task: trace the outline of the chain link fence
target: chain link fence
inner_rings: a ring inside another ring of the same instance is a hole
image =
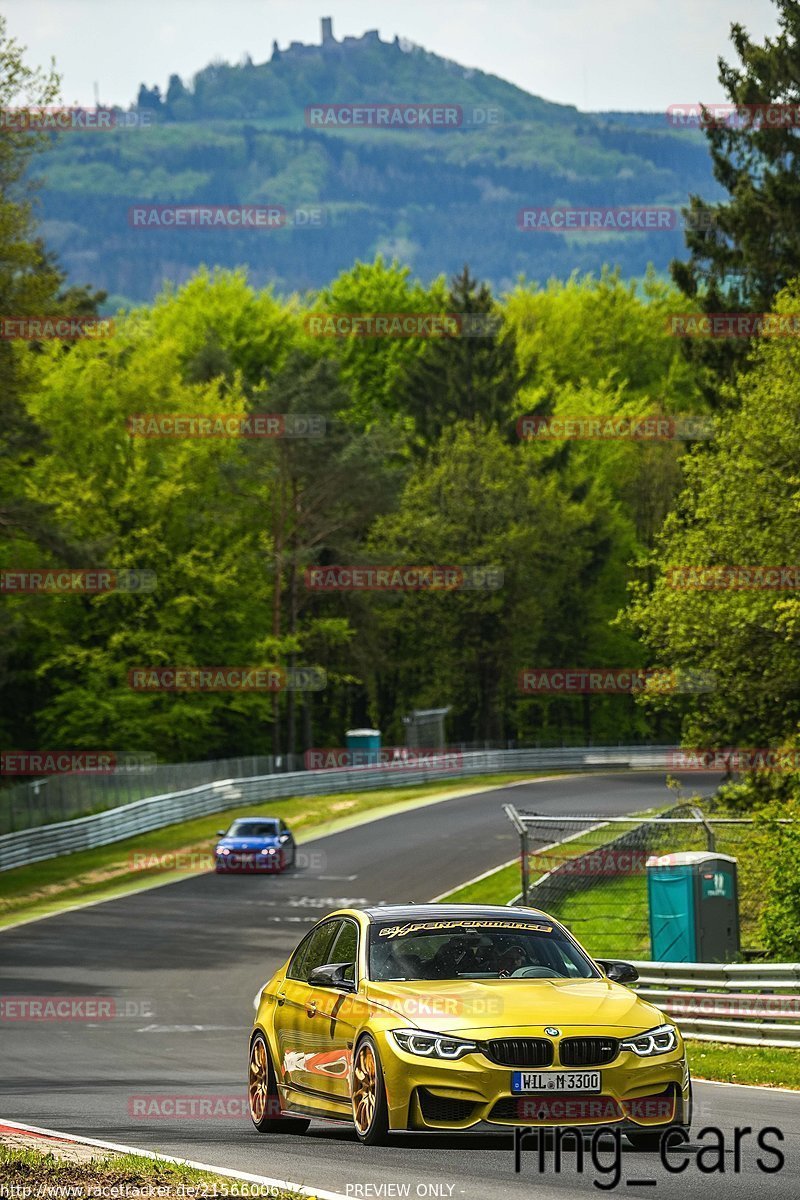
[[[590,815],[553,817],[516,811],[512,805],[503,806],[521,838],[521,887],[519,900],[546,911],[565,923],[594,957],[649,958],[650,948],[646,868],[647,857],[691,851],[711,850],[738,858],[742,946],[757,952],[759,906],[757,900],[758,876],[748,846],[753,820],[705,815],[692,803],[681,803],[659,814],[641,814],[628,817]]]

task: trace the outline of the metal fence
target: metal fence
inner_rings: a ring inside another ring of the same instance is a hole
[[[112,773],[56,774],[3,788],[0,792],[0,835],[120,807],[144,798],[211,784],[220,780],[246,778],[303,770],[303,756],[249,756],[209,761],[168,764],[149,763],[147,755],[125,754]]]
[[[109,773],[55,774],[0,789],[0,835],[113,809],[150,797],[193,788],[227,779],[243,779],[305,771],[305,755],[247,756],[217,760],[171,764],[156,764],[150,755],[133,753],[119,755],[115,769]],[[608,765],[609,755],[620,758],[620,765],[627,765],[631,755],[636,754],[645,766],[649,754],[657,764],[665,763],[670,747],[534,747],[515,749],[461,744],[448,750],[468,757],[477,752],[507,754],[523,762],[522,756],[535,755],[544,764],[576,763],[584,767]]]
[[[695,1040],[776,1047],[800,1048],[800,964],[781,964],[763,963],[741,964],[673,963],[635,961],[640,977],[636,990],[640,995],[673,1018],[685,1036]]]
[[[187,789],[185,776],[181,788],[136,799],[119,807],[73,819],[9,832],[0,837],[0,871],[110,843],[195,817],[242,805],[301,795],[315,795],[427,784],[442,779],[463,779],[482,775],[554,770],[589,771],[613,768],[667,768],[672,747],[576,747],[564,748],[469,752],[461,755],[443,754],[440,765],[410,766],[401,761],[393,766],[372,766],[262,774],[246,777],[218,777]],[[219,764],[186,764],[190,766],[218,768]],[[168,769],[182,773],[183,766]],[[233,760],[241,764],[253,760]]]
[[[743,955],[751,957],[759,952],[761,903],[759,877],[760,859],[752,844],[753,819],[715,814],[713,800],[704,802],[705,813],[692,803],[682,803],[659,813],[624,816],[595,814],[556,816],[519,812],[512,804],[503,807],[520,835],[520,894],[514,899],[544,910],[566,923],[595,957],[646,957],[651,951],[645,862],[650,855],[672,854],[689,850],[710,850],[737,858]]]

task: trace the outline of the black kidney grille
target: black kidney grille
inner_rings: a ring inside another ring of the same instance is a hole
[[[484,1044],[486,1054],[491,1060],[500,1065],[517,1068],[546,1067],[552,1064],[554,1055],[553,1044],[550,1040],[541,1038],[509,1038],[507,1039],[492,1039]]]
[[[619,1052],[619,1040],[606,1037],[575,1037],[563,1039],[559,1047],[559,1056],[561,1064],[565,1066],[576,1067],[597,1066],[610,1063],[616,1058]]]

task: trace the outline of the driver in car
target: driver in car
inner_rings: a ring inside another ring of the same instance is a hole
[[[523,967],[530,965],[528,957],[520,944],[512,944],[498,954],[498,974],[502,976],[510,976],[517,970]]]

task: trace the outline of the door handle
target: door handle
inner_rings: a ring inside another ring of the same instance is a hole
[[[283,1006],[285,1002],[285,997],[282,995],[278,995],[277,1000],[277,1005],[279,1006]]]
[[[311,1000],[308,1004],[306,1009],[308,1017],[314,1017],[317,1012],[317,1006],[315,1000]]]

